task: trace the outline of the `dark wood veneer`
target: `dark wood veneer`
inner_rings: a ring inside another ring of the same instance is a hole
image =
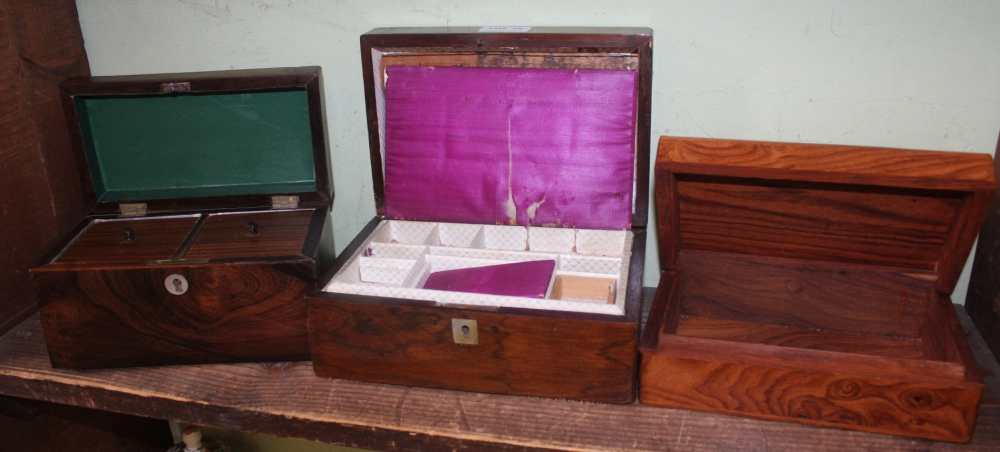
[[[633,238],[624,316],[617,316],[528,309],[487,309],[436,305],[432,302],[315,292],[309,298],[310,338],[315,372],[319,375],[387,383],[509,394],[545,396],[619,403],[634,401],[638,331],[647,218],[652,50],[652,32],[645,28],[592,29],[536,27],[527,33],[478,33],[476,28],[430,28],[376,29],[360,37],[376,215],[343,252],[322,281],[329,281],[339,268],[347,264],[384,215],[384,186],[376,85],[382,82],[374,64],[494,67],[625,68],[638,73],[635,191],[635,206],[632,222]],[[480,338],[479,346],[458,345],[452,340],[450,322],[453,317],[478,321]],[[382,58],[377,64],[376,51]]]
[[[329,186],[319,67],[289,68],[71,79],[62,84],[63,102],[84,197],[91,208],[90,215],[32,271],[40,303],[45,335],[53,366],[81,368],[244,361],[308,359],[305,296],[319,274],[319,241],[328,214]],[[270,195],[261,195],[147,200],[144,214],[135,218],[119,218],[119,205],[97,202],[88,170],[74,99],[78,96],[184,95],[217,92],[237,92],[287,89],[304,89],[309,108],[316,186],[313,192],[273,194],[298,196],[298,207],[274,206]],[[168,277],[185,279],[186,291],[178,294],[167,291]]]
[[[313,208],[293,211],[265,211],[209,214],[195,235],[191,246],[183,256],[188,259],[222,259],[234,257],[294,256],[302,253],[310,223],[313,219]]]
[[[156,219],[131,219],[98,220],[90,222],[54,261],[60,264],[76,264],[122,262],[140,262],[169,259],[174,258],[181,249],[185,239],[191,234],[199,220],[199,215]]]

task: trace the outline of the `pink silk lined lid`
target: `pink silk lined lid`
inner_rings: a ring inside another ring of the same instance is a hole
[[[614,229],[630,228],[635,165],[636,91],[637,73],[627,70],[426,67],[391,66],[386,69],[385,206],[387,216],[396,219]]]

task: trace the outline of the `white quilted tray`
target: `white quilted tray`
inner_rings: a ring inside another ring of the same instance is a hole
[[[326,292],[433,301],[443,305],[449,304],[540,309],[616,315],[623,315],[632,237],[631,231],[623,231],[468,224],[384,220],[324,288]],[[423,289],[423,285],[430,273],[439,271],[535,260],[556,260],[556,268],[545,299]],[[554,289],[559,279],[566,281],[587,281],[606,282],[611,294],[607,297],[580,296],[578,291]]]

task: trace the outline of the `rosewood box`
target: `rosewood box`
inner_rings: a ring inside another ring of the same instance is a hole
[[[319,67],[292,68],[71,79],[62,85],[64,105],[83,186],[92,212],[32,273],[39,299],[43,329],[53,367],[84,368],[241,361],[308,359],[305,296],[318,278],[318,245],[330,204]]]
[[[641,346],[640,399],[642,403],[950,441],[967,441],[972,433],[983,384],[949,297],[980,225],[996,183],[990,155],[841,146],[662,137],[656,164],[656,194],[661,280]]]
[[[343,252],[309,302],[310,346],[317,375],[393,384],[625,403],[634,400],[647,204],[651,58],[651,30],[643,28],[536,28],[507,33],[469,28],[427,29],[377,29],[361,37],[376,215]]]

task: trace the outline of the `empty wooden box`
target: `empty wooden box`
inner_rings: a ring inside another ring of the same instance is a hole
[[[42,325],[53,366],[83,368],[238,361],[308,359],[305,295],[312,288],[318,273],[318,246],[330,202],[318,67],[293,68],[72,79],[63,84],[64,103],[78,165],[92,214],[82,219],[77,229],[32,272],[40,303]]]
[[[972,433],[983,385],[949,298],[983,217],[996,183],[989,155],[822,145],[662,137],[656,164],[656,199],[662,276],[641,346],[641,403],[952,441],[967,441]]]
[[[377,29],[361,37],[376,215],[345,249],[309,303],[310,346],[317,375],[395,384],[624,403],[634,400],[646,220],[651,64],[651,31],[643,28],[535,28],[507,33],[488,28]],[[504,287],[504,295],[424,288],[431,274],[456,269],[501,271],[508,263],[552,261],[553,274],[537,288]]]

